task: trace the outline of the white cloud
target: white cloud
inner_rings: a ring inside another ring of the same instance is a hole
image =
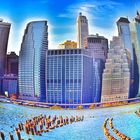
[[[117,6],[121,6],[122,4],[118,2],[116,2],[109,0],[104,0],[100,1],[98,0],[90,1],[86,1],[82,0],[79,2],[78,0],[78,3],[73,3],[75,4],[70,5],[65,9],[65,13],[62,13],[57,16],[59,17],[72,18],[78,14],[80,12],[81,12],[89,18],[87,19],[95,19],[100,17],[96,17],[93,13],[96,13],[94,12],[98,13],[100,12],[101,14],[104,10],[104,8],[112,9],[116,7]]]
[[[99,33],[99,35],[103,35],[104,36],[110,40],[112,39],[112,36],[117,35],[117,28],[114,20],[114,25],[111,26],[113,27],[107,28],[103,28],[96,26],[95,27],[94,21],[98,19],[102,18],[102,16],[97,16],[104,13],[104,8],[110,9],[110,10],[116,7],[117,6],[121,6],[122,4],[118,2],[115,2],[110,0],[106,0],[98,1],[100,0],[91,1],[87,1],[81,0],[81,1],[75,4],[73,4],[69,6],[65,9],[65,13],[57,15],[59,16],[57,17],[72,18],[76,18],[79,12],[80,12],[88,18],[89,24],[89,32],[90,34],[94,34]],[[76,32],[75,33],[76,35]]]

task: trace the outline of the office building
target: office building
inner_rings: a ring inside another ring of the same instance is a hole
[[[129,61],[128,63],[127,51],[124,47],[122,41],[120,37],[115,37],[114,37],[112,42],[111,40],[111,46],[108,53],[108,57],[106,61],[105,68],[103,74],[102,87],[102,91],[101,102],[107,102],[123,100],[128,99],[129,95],[130,76]]]
[[[89,33],[88,32],[88,21],[86,17],[87,16],[82,15],[82,13],[79,13],[79,15],[77,19],[77,47],[80,48],[84,48],[84,41],[85,37],[87,37]]]
[[[6,74],[13,74],[18,75],[18,54],[17,56],[15,52],[9,52],[11,53],[7,54],[6,65]]]
[[[84,46],[87,50],[88,48],[92,54],[92,57],[95,59],[102,59],[105,63],[106,57],[107,59],[108,47],[108,39],[104,38],[106,37],[100,36],[97,34],[95,35],[90,35],[85,38],[84,42]]]
[[[93,93],[94,102],[100,102],[101,98],[101,93],[102,81],[102,77],[103,69],[104,69],[107,56],[108,50],[108,39],[104,38],[106,37],[100,36],[97,34],[95,35],[89,35],[85,38],[84,43],[84,48],[86,48],[90,53],[93,59],[93,91],[94,95]]]
[[[137,14],[133,21],[132,21],[130,25],[131,29],[130,27],[131,31],[131,36],[132,42],[134,53],[134,87],[133,94],[131,94],[131,97],[135,97],[140,96],[140,15],[138,11]]]
[[[129,58],[130,56],[130,61],[129,65],[130,71],[130,87],[129,94],[129,98],[133,97],[134,91],[134,54],[133,50],[131,37],[130,26],[129,27],[130,23],[128,19],[128,18],[123,17],[119,17],[121,18],[117,21],[118,31],[119,37],[121,38],[123,47],[127,50],[127,54]]]
[[[2,83],[2,90],[3,94],[8,93],[8,96],[12,95],[10,94],[14,94],[18,95],[18,79],[17,75],[11,74],[6,74],[3,76]]]
[[[93,77],[92,78],[93,72],[93,64],[92,66],[93,61],[91,56],[90,56],[88,51],[84,49],[66,49],[62,50],[48,50],[47,67],[47,78],[46,76],[47,84],[47,102],[51,103],[68,104],[76,104],[89,103],[93,102],[93,81],[92,83]]]
[[[6,57],[7,49],[9,34],[11,25],[12,24],[8,23],[2,21],[4,20],[0,19],[0,94],[2,94],[2,85],[1,80],[4,75],[5,71],[5,70],[6,64],[5,66],[6,62]]]
[[[60,44],[59,43],[59,48],[62,49],[72,49],[77,48],[77,43],[73,41],[69,40],[65,41],[64,43]]]
[[[24,99],[38,101],[46,101],[46,93],[45,74],[46,57],[48,46],[48,30],[47,21],[35,21],[28,23],[27,27],[26,27],[21,46],[21,49],[19,55],[19,97],[20,99]]]

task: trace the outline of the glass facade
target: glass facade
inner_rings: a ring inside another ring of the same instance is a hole
[[[36,21],[34,22],[30,22],[27,26],[24,35],[19,56],[19,98],[24,99],[41,101],[45,101],[46,99],[46,94],[45,75],[46,56],[47,52],[46,54],[48,47],[48,30],[47,21]]]
[[[92,71],[93,77],[93,101],[96,102],[100,102],[101,98],[101,93],[102,81],[102,77],[103,69],[104,69],[107,56],[108,50],[108,39],[104,38],[106,37],[100,36],[97,34],[95,35],[90,35],[85,38],[85,43],[84,41],[85,45],[84,43],[85,48],[89,51],[93,59],[93,73]]]
[[[130,96],[133,97],[140,96],[140,79],[139,81],[140,77],[140,16],[138,12],[137,15],[134,19],[132,23],[130,24],[131,26],[130,25],[132,42],[134,53],[135,58],[134,61],[135,59],[134,63],[135,61],[134,66],[134,86],[135,84],[134,93]]]
[[[2,22],[4,21],[0,19],[0,94],[2,94],[2,77],[4,76],[5,70],[6,64],[5,66],[6,62],[6,57],[7,47],[9,35],[11,24],[9,23]]]
[[[134,93],[134,53],[132,44],[131,35],[129,23],[130,23],[128,19],[129,18],[120,17],[120,18],[117,22],[119,36],[121,39],[123,47],[127,50],[127,56],[128,56],[130,61],[129,61],[130,77],[130,86],[129,93],[129,97],[132,97]]]
[[[4,95],[6,91],[7,92],[9,93],[7,94],[18,94],[18,82],[17,78],[18,80],[17,75],[11,74],[7,74],[9,75],[5,75],[3,76],[2,85],[3,88],[2,89]]]
[[[93,91],[92,82],[92,57],[88,55],[89,53],[85,51],[87,50],[77,49],[67,49],[63,50],[50,50],[48,51],[47,64],[47,69],[46,67],[47,73],[47,79],[46,77],[47,83],[47,102],[52,103],[60,103],[69,104],[88,103],[93,101],[92,98]]]
[[[96,102],[100,102],[101,101],[101,97],[102,83],[102,76],[105,65],[105,62],[101,59],[93,59],[93,101]]]

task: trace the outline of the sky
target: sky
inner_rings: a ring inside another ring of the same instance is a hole
[[[137,10],[140,10],[140,0],[26,0],[22,1],[18,0],[0,0],[0,18],[4,19],[5,22],[11,22],[11,27],[8,45],[8,52],[15,51],[18,55],[20,49],[23,36],[25,28],[27,23],[34,20],[48,20],[48,29],[49,49],[57,48],[59,44],[64,42],[66,40],[70,40],[77,41],[76,19],[79,13],[80,12],[88,18],[89,28],[89,34],[97,34],[102,35],[109,39],[113,36],[118,34],[117,33],[116,20],[121,16],[128,17],[131,21],[135,15]]]

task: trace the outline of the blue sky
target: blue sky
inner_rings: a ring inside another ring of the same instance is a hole
[[[66,40],[77,40],[76,35],[76,19],[79,12],[81,12],[86,15],[89,21],[89,33],[94,34],[98,33],[110,39],[113,35],[117,35],[115,21],[121,16],[128,16],[130,20],[135,16],[136,10],[140,10],[140,4],[139,0],[26,0],[22,1],[16,0],[1,0],[0,9],[0,18],[3,18],[7,22],[11,22],[12,25],[11,28],[8,47],[8,51],[15,51],[19,54],[20,46],[22,39],[23,35],[26,25],[29,21],[36,20],[46,19],[48,21],[49,29],[49,48],[57,48],[58,44]]]

